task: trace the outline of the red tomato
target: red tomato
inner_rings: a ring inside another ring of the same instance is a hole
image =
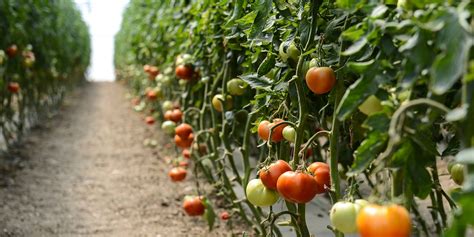
[[[147,64],[146,63],[143,67],[144,72],[148,73],[150,69],[150,65]]]
[[[220,215],[220,219],[225,221],[226,220],[230,219],[230,215],[227,211],[223,211]]]
[[[273,190],[277,190],[277,181],[280,176],[284,173],[292,170],[290,166],[286,161],[282,160],[279,160],[275,162],[264,168],[260,169],[259,173],[259,177],[266,188]]]
[[[149,77],[150,80],[154,80],[155,78],[159,73],[159,69],[155,66],[150,66],[148,71]]]
[[[170,120],[176,122],[176,123],[181,121],[182,119],[183,114],[180,109],[174,109],[171,114]]]
[[[190,150],[188,149],[183,149],[182,152],[183,157],[187,159],[190,159],[191,155]]]
[[[191,133],[188,138],[186,138],[184,139],[177,135],[175,135],[174,140],[175,138],[175,143],[178,147],[183,148],[189,148],[192,144],[194,137],[192,133]]]
[[[180,65],[176,67],[175,72],[177,77],[181,79],[188,80],[192,78],[194,72],[193,71],[192,67],[185,65]]]
[[[169,178],[170,177],[173,182],[181,181],[184,180],[187,174],[187,170],[181,167],[174,167],[176,168],[172,168],[168,173]]]
[[[14,44],[12,45],[6,49],[6,52],[9,57],[13,57],[16,56],[18,49],[18,47]]]
[[[287,171],[281,175],[278,179],[277,184],[277,191],[288,201],[296,203],[306,203],[310,201],[314,198],[317,193],[317,184],[315,180],[311,175],[298,171],[297,172],[291,171]]]
[[[8,89],[11,93],[15,94],[19,92],[20,88],[20,87],[19,83],[15,82],[10,82],[8,85]]]
[[[314,162],[306,169],[313,174],[314,178],[317,183],[317,194],[323,193],[326,192],[325,187],[325,186],[330,187],[330,171],[329,167],[326,163],[320,162]]]
[[[277,125],[283,122],[285,121],[281,119],[274,119],[272,123],[268,122],[270,121],[265,120],[261,122],[260,123],[258,127],[258,134],[261,139],[265,140],[265,141],[269,139],[270,134],[270,130],[273,126],[278,125],[274,128],[273,129],[271,138],[272,142],[279,142],[283,140],[283,136],[282,132],[283,130],[287,125],[288,124]]]
[[[179,125],[175,128],[175,134],[185,139],[189,137],[189,136],[193,131],[192,126],[186,123],[183,123]]]
[[[357,227],[361,237],[378,237],[382,236],[393,237],[406,237],[410,236],[411,226],[410,216],[408,212],[404,207],[398,205],[382,206],[370,204],[361,209],[357,217]]]
[[[145,118],[145,122],[150,125],[154,124],[155,121],[153,117],[152,116],[148,116]]]
[[[189,166],[189,162],[186,160],[181,161],[179,162],[179,166],[185,168]]]
[[[201,197],[195,196],[193,197],[185,197],[183,204],[183,208],[188,215],[191,216],[200,216],[204,214],[205,208]]]
[[[312,67],[307,71],[305,79],[308,87],[313,93],[318,94],[324,94],[330,91],[334,86],[336,82],[336,77],[334,72],[332,68],[326,67]]]

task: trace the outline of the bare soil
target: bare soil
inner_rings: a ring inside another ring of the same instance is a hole
[[[188,177],[186,181],[181,183],[171,183],[166,173],[170,167],[164,158],[166,154],[160,145],[154,149],[144,147],[143,140],[157,135],[158,144],[165,143],[158,132],[143,122],[143,118],[132,110],[130,104],[125,98],[126,90],[118,83],[88,83],[69,96],[59,114],[50,120],[33,129],[21,146],[17,155],[23,168],[15,171],[2,174],[3,185],[0,189],[0,236],[168,236],[229,236],[231,232],[222,221],[215,230],[209,233],[206,223],[202,219],[185,216],[181,207],[182,200],[185,195],[194,194],[193,177]]]

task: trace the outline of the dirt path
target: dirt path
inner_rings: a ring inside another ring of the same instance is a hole
[[[121,85],[113,83],[91,83],[77,91],[67,101],[60,114],[40,127],[33,130],[24,143],[21,155],[25,160],[23,169],[14,172],[9,185],[0,188],[0,236],[168,236],[228,236],[223,224],[209,235],[203,219],[186,217],[181,210],[181,201],[184,195],[192,193],[191,179],[183,183],[175,184],[169,182],[166,174],[169,167],[156,151],[144,148],[142,140],[155,134],[142,121],[140,117],[130,109],[129,103],[124,97],[126,91]]]

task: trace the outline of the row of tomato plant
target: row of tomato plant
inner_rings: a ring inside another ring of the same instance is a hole
[[[84,79],[85,72],[89,64],[90,52],[90,40],[88,29],[73,1],[68,0],[62,1],[49,1],[45,2],[29,0],[19,1],[6,0],[0,2],[0,119],[0,128],[1,134],[0,144],[7,149],[20,138],[27,129],[37,122],[39,118],[55,109],[62,99],[68,89]]]
[[[240,0],[132,0],[125,12],[120,32],[116,35],[115,60],[117,78],[128,83],[134,94],[133,102],[136,110],[147,114],[146,123],[153,124],[159,120],[164,131],[176,145],[176,167],[168,173],[174,182],[185,179],[188,162],[182,158],[192,158],[194,174],[213,185],[215,192],[224,200],[231,215],[252,227],[257,236],[282,235],[275,223],[285,217],[290,221],[279,223],[292,226],[297,236],[310,236],[306,216],[306,204],[315,198],[330,198],[333,205],[329,211],[331,224],[328,228],[337,236],[357,232],[364,236],[391,236],[432,235],[463,236],[474,221],[468,213],[473,210],[474,154],[474,113],[473,6],[471,1],[441,1],[411,0],[400,1],[318,0],[260,0],[256,1]],[[189,215],[204,215],[212,227],[215,216],[208,193],[203,192],[198,178],[194,195],[185,199],[184,208]],[[449,194],[440,182],[439,166],[441,159],[448,163],[453,180],[460,185],[464,182],[463,189]],[[280,200],[284,201],[287,210],[274,212],[272,206]],[[431,204],[429,208],[420,205],[420,200],[426,200]],[[239,189],[245,193],[244,197],[239,196]]]

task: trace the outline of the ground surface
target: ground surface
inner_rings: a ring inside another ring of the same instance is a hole
[[[0,189],[0,236],[154,236],[227,236],[230,232],[221,223],[218,229],[209,234],[203,220],[184,216],[180,206],[184,194],[192,194],[192,178],[188,178],[186,182],[177,184],[169,182],[167,175],[168,165],[163,160],[160,149],[148,149],[143,147],[143,140],[152,136],[151,128],[146,126],[141,117],[132,111],[129,102],[125,100],[125,90],[121,85],[114,83],[91,83],[76,91],[67,101],[60,114],[32,131],[22,145],[19,153],[24,167],[2,178],[7,180]]]

